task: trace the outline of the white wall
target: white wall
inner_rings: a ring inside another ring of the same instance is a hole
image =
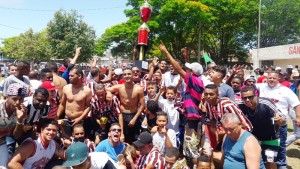
[[[281,65],[282,63],[282,67],[286,67],[287,64],[291,64],[294,65],[298,64],[299,66],[300,58],[300,43],[296,43],[296,44],[285,45],[270,47],[266,48],[262,48],[259,50],[259,54],[257,53],[257,49],[255,49],[249,52],[252,54],[252,58],[254,67],[260,67],[261,65],[261,60],[274,60],[274,64],[276,65],[279,64]],[[280,60],[278,59],[282,60],[277,62],[276,60]],[[285,60],[291,60],[289,61],[283,61]],[[277,64],[275,63],[276,61],[277,63]]]

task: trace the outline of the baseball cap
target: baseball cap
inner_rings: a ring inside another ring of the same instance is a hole
[[[255,76],[251,75],[248,75],[245,79],[245,81],[252,80],[256,81]]]
[[[278,75],[285,76],[287,75],[287,73],[283,71],[278,73],[280,74]]]
[[[190,69],[191,69],[193,73],[197,76],[199,76],[203,73],[203,69],[202,65],[196,62],[192,62],[194,63],[189,64],[191,63],[185,63],[185,66]]]
[[[75,166],[82,164],[88,158],[89,152],[88,148],[86,144],[81,142],[76,142],[72,144],[67,148],[66,153],[67,161],[64,162],[63,165],[68,167]]]
[[[293,69],[293,66],[289,64],[288,66],[287,64],[287,68]]]
[[[276,67],[275,70],[282,70],[282,68],[280,67]]]
[[[48,90],[54,90],[58,88],[52,83],[54,82],[49,81],[46,81],[42,82],[42,83],[40,87],[44,88]]]
[[[152,137],[150,133],[146,132],[142,132],[139,136],[137,140],[134,142],[132,143],[137,147],[142,147],[143,145],[152,143]]]
[[[123,72],[121,68],[118,68],[114,70],[115,75],[119,75],[123,74]]]
[[[11,83],[13,84],[10,84],[7,90],[7,95],[10,96],[21,96],[25,97],[27,88],[26,87],[24,84],[15,83]]]
[[[61,72],[65,72],[66,71],[66,67],[62,66],[60,67],[59,67],[58,71]]]

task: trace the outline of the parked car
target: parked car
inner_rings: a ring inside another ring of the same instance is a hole
[[[6,67],[6,65],[2,63],[0,63],[0,75],[3,77],[8,75],[8,67]]]

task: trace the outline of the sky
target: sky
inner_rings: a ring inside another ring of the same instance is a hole
[[[127,19],[123,11],[126,9],[130,9],[126,5],[127,0],[0,0],[0,44],[4,38],[8,38],[13,36],[17,36],[26,31],[30,28],[32,28],[34,32],[38,32],[46,28],[48,22],[54,18],[54,13],[61,9],[68,11],[72,10],[76,10],[78,14],[83,16],[83,21],[96,30],[97,37],[104,33],[105,29],[115,25],[123,22],[127,20]]]

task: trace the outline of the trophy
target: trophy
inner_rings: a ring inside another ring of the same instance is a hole
[[[148,62],[145,61],[146,58],[145,55],[146,52],[148,47],[148,37],[150,30],[147,25],[146,22],[150,20],[152,8],[150,4],[149,4],[147,0],[145,0],[144,4],[140,7],[140,17],[143,22],[143,24],[139,27],[138,32],[138,43],[136,47],[138,52],[138,60],[135,60],[135,66],[136,66],[140,69],[145,71],[146,70],[148,69]]]
[[[100,121],[100,125],[101,129],[105,131],[107,122],[108,122],[108,118],[106,116],[102,116],[99,120]]]

